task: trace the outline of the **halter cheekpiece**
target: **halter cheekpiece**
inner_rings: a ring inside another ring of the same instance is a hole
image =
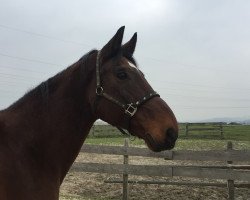
[[[96,95],[99,96],[103,97],[116,104],[124,109],[124,113],[129,116],[132,117],[134,116],[137,110],[137,108],[146,102],[155,97],[159,97],[160,96],[157,92],[153,91],[144,96],[143,98],[139,100],[134,103],[133,102],[126,104],[122,103],[105,92],[101,84],[100,73],[100,64],[99,59],[100,55],[100,51],[98,51],[96,59]]]
[[[137,111],[139,106],[140,106],[151,99],[155,97],[160,97],[160,96],[157,92],[153,91],[149,93],[143,97],[139,100],[134,103],[135,102],[131,102],[127,104],[125,104],[114,98],[110,95],[105,92],[104,89],[101,84],[100,75],[100,64],[99,60],[100,56],[100,51],[98,51],[96,61],[96,95],[100,97],[103,97],[121,107],[124,109],[124,112],[129,118],[130,119],[134,116]],[[125,134],[125,132],[120,130],[122,128],[118,127],[117,128],[124,134]],[[130,126],[131,125],[128,125],[128,130]]]

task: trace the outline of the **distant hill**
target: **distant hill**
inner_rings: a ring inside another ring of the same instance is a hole
[[[250,119],[246,120],[245,121],[244,119],[243,124],[247,124],[250,125]]]
[[[195,122],[203,122],[201,123],[208,122],[224,122],[229,123],[234,122],[244,124],[250,124],[250,117],[241,117],[235,118],[237,117],[228,118],[230,117],[227,117],[223,118],[214,118],[203,120],[199,120]]]

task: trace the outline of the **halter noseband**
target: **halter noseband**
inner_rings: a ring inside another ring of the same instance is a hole
[[[101,84],[100,77],[100,64],[99,59],[100,55],[100,51],[98,51],[96,61],[96,95],[100,97],[103,97],[121,107],[124,109],[124,113],[129,117],[129,120],[134,116],[137,111],[139,106],[140,106],[151,99],[155,97],[160,97],[160,96],[157,92],[153,91],[144,96],[143,98],[139,100],[134,103],[133,102],[126,104],[125,104],[114,98],[110,95],[105,92]],[[124,134],[125,132],[120,130],[122,128],[118,127],[117,128]],[[131,125],[128,125],[128,131],[130,126]]]

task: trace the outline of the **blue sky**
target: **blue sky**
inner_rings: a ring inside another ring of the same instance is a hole
[[[219,117],[243,117],[250,116],[250,82],[249,78],[250,70],[250,28],[249,24],[250,18],[250,1],[202,0],[192,0],[188,1],[180,0],[139,0],[135,1],[129,0],[111,0],[103,1],[99,0],[87,1],[80,0],[68,1],[57,0],[53,1],[1,0],[0,15],[0,109],[4,109],[19,98],[26,92],[41,82],[52,76],[79,59],[82,55],[94,48],[100,49],[113,35],[120,26],[126,25],[124,42],[130,38],[134,32],[138,32],[138,42],[135,57],[140,67],[153,87],[172,108],[179,121],[200,120]]]

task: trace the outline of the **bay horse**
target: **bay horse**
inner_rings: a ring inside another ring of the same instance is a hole
[[[114,126],[128,130],[131,134],[143,139],[150,149],[154,151],[160,151],[173,148],[178,135],[178,128],[176,118],[169,107],[152,88],[146,80],[133,57],[137,39],[136,32],[128,42],[122,45],[124,27],[121,27],[108,43],[100,51],[92,50],[75,63],[30,91],[12,105],[0,112],[0,200],[58,200],[60,186],[76,157],[93,124],[97,119],[101,119]]]

